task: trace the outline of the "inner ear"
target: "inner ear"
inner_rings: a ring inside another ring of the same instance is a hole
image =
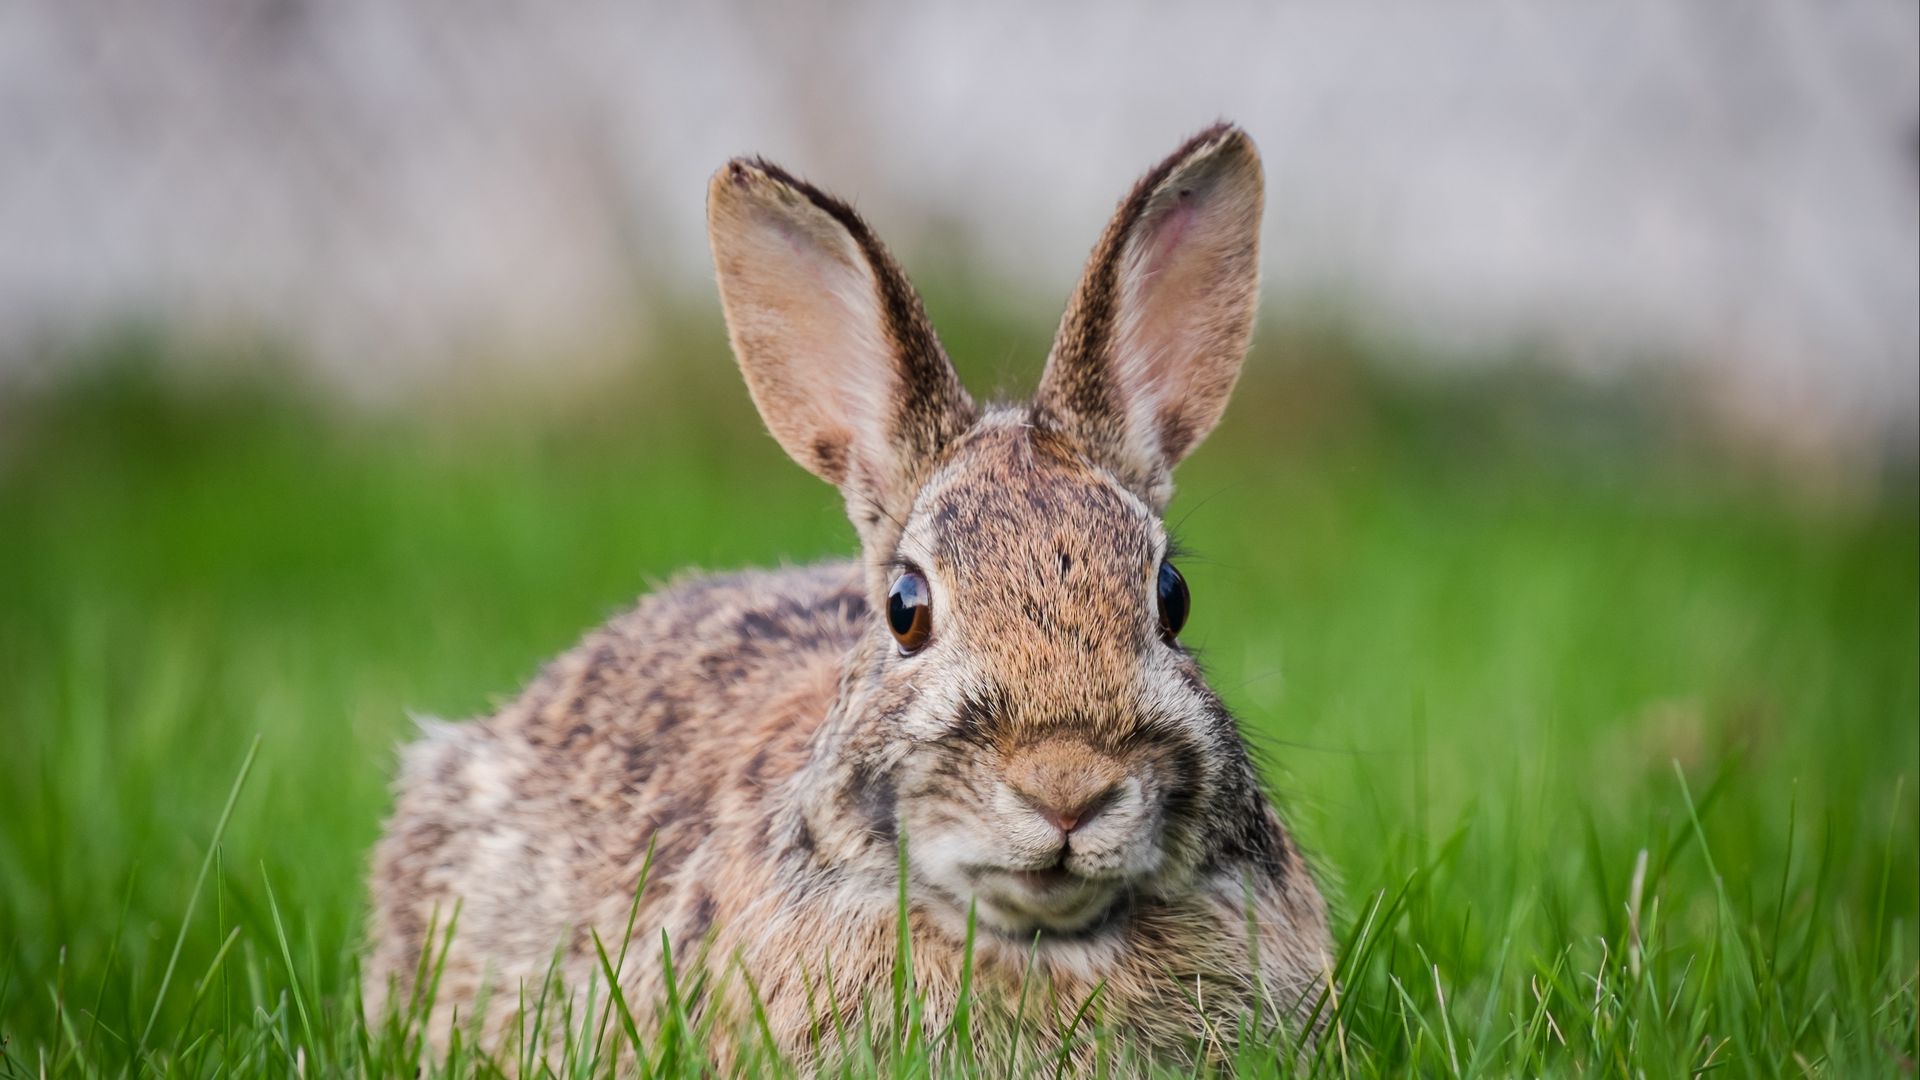
[[[1243,131],[1223,124],[1200,134],[1146,175],[1122,203],[1093,252],[1064,318],[1034,405],[1037,421],[1072,433],[1098,459],[1155,506],[1163,506],[1170,491],[1168,473],[1216,424],[1237,377],[1250,335],[1258,290],[1258,250],[1264,185],[1257,153]]]
[[[735,160],[716,174],[709,190],[709,226],[722,302],[737,360],[768,429],[795,461],[841,488],[863,540],[880,541],[889,523],[902,519],[931,462],[972,423],[975,412],[926,317],[918,295],[869,227],[848,205],[764,161]]]

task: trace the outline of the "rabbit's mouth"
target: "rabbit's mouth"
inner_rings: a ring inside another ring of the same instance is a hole
[[[1011,871],[1007,876],[1022,887],[1034,893],[1043,894],[1050,893],[1068,886],[1078,879],[1061,864],[1052,867],[1035,870]]]
[[[1112,925],[1123,891],[1116,882],[1085,878],[1060,865],[1042,869],[989,871],[980,878],[975,895],[982,922],[1002,932],[1025,938],[1040,930],[1053,935],[1082,935]]]

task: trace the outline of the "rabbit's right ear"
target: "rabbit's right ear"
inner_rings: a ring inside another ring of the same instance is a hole
[[[844,203],[762,160],[735,159],[713,176],[708,199],[709,230],[720,293],[733,348],[758,410],[775,438],[795,461],[843,490],[853,523],[870,548],[884,548],[942,449],[971,426],[977,412],[949,362],[910,283],[864,222]]]

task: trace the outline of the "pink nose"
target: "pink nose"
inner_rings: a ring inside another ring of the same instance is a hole
[[[1078,826],[1094,818],[1106,805],[1119,789],[1117,784],[1089,792],[1084,790],[1065,800],[1059,800],[1063,805],[1053,805],[1049,802],[1029,795],[1028,799],[1040,817],[1064,834],[1073,832]]]
[[[1077,810],[1070,812],[1062,812],[1046,806],[1035,806],[1041,817],[1063,833],[1070,833],[1076,828],[1081,819],[1081,812]]]
[[[1008,786],[1044,820],[1064,834],[1083,826],[1117,796],[1128,775],[1121,761],[1077,739],[1053,737],[1019,749],[1012,754],[1004,775]]]

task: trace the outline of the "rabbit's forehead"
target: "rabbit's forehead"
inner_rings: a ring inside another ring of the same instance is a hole
[[[1020,424],[988,425],[967,440],[922,492],[903,536],[902,554],[923,563],[952,596],[945,617],[959,620],[967,639],[978,642],[1057,638],[1080,654],[1109,651],[1136,653],[1150,638],[1152,586],[1164,545],[1164,532],[1153,511],[1063,441]]]
[[[1027,564],[1067,556],[1069,574],[1077,557],[1096,559],[1103,569],[1129,572],[1120,576],[1131,587],[1134,572],[1155,568],[1165,538],[1158,518],[1136,497],[1078,453],[1065,439],[1018,424],[992,424],[975,433],[925,487],[907,524],[907,540],[931,557],[940,571],[965,577],[980,575],[1002,581],[1013,568],[1035,569]]]

